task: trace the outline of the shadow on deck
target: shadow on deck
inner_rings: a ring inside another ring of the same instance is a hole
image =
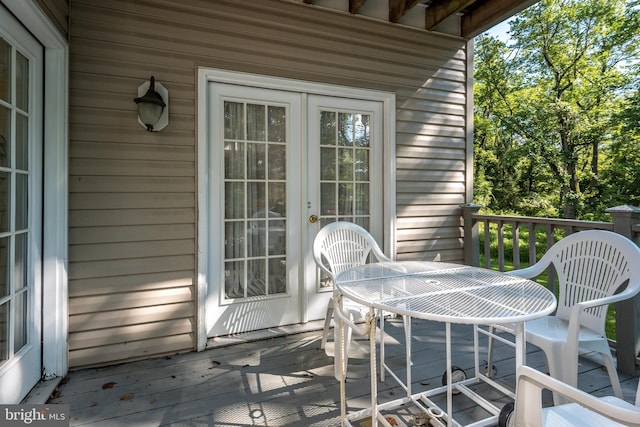
[[[320,350],[321,331],[316,330],[213,348],[209,350],[135,362],[102,368],[73,371],[48,402],[70,405],[70,426],[219,426],[223,427],[258,426],[339,426],[339,383],[333,378],[333,359]],[[440,386],[446,365],[444,345],[444,324],[413,320],[413,392]],[[352,348],[347,386],[348,408],[353,411],[369,405],[369,374],[367,342],[358,341]],[[473,376],[473,338],[471,325],[452,325],[453,363]],[[579,388],[595,395],[612,394],[606,370],[591,361],[581,358],[579,370]],[[387,322],[386,359],[403,376],[404,349],[401,319],[392,319]],[[503,345],[495,350],[496,378],[510,388],[515,385],[513,350]],[[459,394],[454,409],[454,418],[463,422],[488,415]],[[386,381],[377,385],[380,401],[398,399],[404,392],[388,375]],[[633,401],[637,380],[620,374],[625,400]],[[528,365],[544,370],[543,353],[529,345],[527,360]],[[500,407],[508,402],[508,398],[492,389],[479,392]],[[486,343],[481,339],[481,355],[486,353]]]

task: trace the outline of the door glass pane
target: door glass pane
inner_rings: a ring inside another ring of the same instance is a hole
[[[11,127],[11,110],[5,107],[0,106],[0,165],[5,167],[9,166],[10,155]]]
[[[28,59],[18,52],[16,54],[16,107],[25,112],[29,111],[28,95],[29,93],[29,64]]]
[[[281,267],[286,264],[286,147],[286,108],[267,104],[251,103],[225,102],[225,204],[227,212],[225,219],[225,264],[227,268],[225,275],[225,294],[227,298],[247,298],[272,295],[286,291],[286,271]],[[236,123],[245,123],[247,128],[242,131]]]
[[[259,259],[257,260],[252,260],[248,261],[248,281],[247,288],[248,286],[247,296],[249,297],[267,295],[266,276],[266,267],[264,259]]]
[[[7,102],[11,102],[10,96],[11,92],[10,88],[11,80],[11,60],[12,48],[5,40],[0,38],[0,99],[1,99]]]
[[[266,255],[266,235],[267,231],[266,226],[266,220],[251,220],[249,226],[249,230],[247,238],[248,252],[248,257],[258,257]]]
[[[355,209],[357,215],[362,215],[366,216],[370,215],[370,204],[369,197],[370,193],[369,184],[355,184]]]
[[[28,175],[20,173],[16,173],[16,182],[15,207],[16,211],[15,226],[16,231],[27,229],[28,225]]]
[[[242,298],[245,296],[244,289],[245,278],[244,271],[244,261],[225,262],[225,296],[228,298]]]
[[[353,215],[353,184],[349,183],[340,183],[338,186],[338,214],[343,217],[346,215]]]
[[[350,182],[354,180],[353,172],[354,168],[354,157],[353,159],[354,150],[350,149],[339,149],[338,153],[339,157],[338,172],[340,182]]]
[[[369,181],[369,150],[363,149],[355,149],[355,166],[354,164],[355,171],[355,177],[356,181]]]
[[[10,282],[9,277],[9,271],[8,267],[10,264],[9,258],[10,254],[9,250],[10,238],[5,236],[4,238],[0,238],[0,297],[8,296],[11,291],[9,287]]]
[[[243,258],[245,253],[245,236],[244,232],[245,228],[244,222],[226,222],[225,227],[225,259]]]
[[[225,179],[244,179],[244,144],[232,142],[225,143]]]
[[[237,219],[244,218],[245,213],[244,204],[245,199],[244,196],[244,183],[232,182],[227,182],[225,185],[225,218],[230,219]]]
[[[360,114],[355,114],[354,117],[354,126],[355,144],[360,147],[370,147],[370,115]]]
[[[232,102],[224,102],[224,127],[225,139],[244,139],[244,104]]]
[[[336,184],[332,183],[321,183],[321,193],[320,195],[321,201],[320,205],[321,215],[325,217],[328,216],[333,216],[337,214],[336,204]]]
[[[263,105],[247,104],[247,139],[255,141],[263,141],[266,139],[265,122],[265,106]]]
[[[18,352],[27,342],[27,324],[26,320],[27,316],[27,292],[25,291],[17,294],[14,300],[15,313],[14,326],[14,353]]]
[[[286,179],[286,146],[281,144],[269,144],[268,153],[269,158],[268,163],[268,175],[270,180],[282,180]]]
[[[280,258],[270,258],[269,261],[269,288],[273,290],[274,293],[284,293],[287,291],[286,286],[286,263],[284,259]]]
[[[336,180],[336,153],[335,149],[331,148],[326,148],[322,147],[321,150],[321,180]]]
[[[264,179],[266,171],[266,147],[265,143],[259,144],[252,143],[247,145],[247,175],[248,179]]]
[[[28,142],[29,138],[28,129],[28,118],[22,114],[18,113],[16,115],[16,128],[15,132],[16,138],[15,145],[16,143],[16,169],[24,170],[28,170],[29,167],[28,162]]]
[[[268,140],[271,142],[286,142],[286,109],[283,107],[269,106],[268,111],[269,111],[268,134]]]
[[[336,145],[336,128],[337,121],[335,112],[325,111],[320,112],[320,139],[321,145]]]
[[[9,231],[9,218],[11,206],[10,199],[11,199],[10,188],[10,173],[4,172],[0,172],[0,232],[4,232]]]
[[[353,130],[353,114],[349,113],[338,113],[338,144],[342,146],[352,146],[354,137]]]
[[[286,222],[284,218],[286,215],[286,182],[273,182],[268,184],[268,207],[267,230],[268,246],[269,255],[285,256],[286,252]],[[279,261],[271,259],[275,262]]]
[[[273,220],[273,218],[279,218],[273,221],[282,221],[282,217],[286,216],[286,182],[270,182],[268,188],[268,193],[269,197],[268,202],[269,218]]]
[[[9,356],[9,347],[8,343],[9,331],[9,310],[10,302],[5,303],[0,305],[0,362],[8,360]]]
[[[249,208],[250,218],[267,218],[267,212],[265,204],[266,202],[266,190],[264,182],[251,182],[247,184],[247,204]]]
[[[285,239],[286,235],[285,220],[269,220],[268,223],[268,231],[267,235],[268,239],[268,245],[269,255],[275,255],[284,256],[286,253],[286,243]]]
[[[15,251],[14,274],[14,283],[15,291],[19,291],[27,286],[28,269],[27,258],[27,233],[15,234]]]

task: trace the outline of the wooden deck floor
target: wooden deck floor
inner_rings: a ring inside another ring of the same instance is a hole
[[[86,369],[72,372],[48,402],[70,404],[70,426],[339,426],[339,383],[333,378],[333,359],[319,349],[321,330],[312,331],[212,348],[199,353],[195,352],[95,369]],[[429,389],[440,385],[445,366],[444,347],[444,328],[442,324],[413,320],[413,386]],[[351,410],[367,406],[369,393],[367,343],[360,342],[352,347],[353,357],[350,361],[347,387],[348,405]],[[588,360],[580,360],[579,387],[595,395],[612,394],[606,370]],[[473,375],[473,354],[472,327],[464,325],[453,325],[454,364]],[[393,319],[387,323],[387,362],[399,368],[403,365],[401,321]],[[515,384],[513,350],[496,348],[497,377],[511,388]],[[461,420],[487,416],[484,412],[468,402],[460,395],[455,397]],[[389,376],[384,383],[378,383],[380,400],[399,398],[403,392]],[[620,374],[626,401],[632,401],[638,379]],[[542,352],[530,346],[527,363],[544,370]],[[500,406],[510,400],[492,389],[479,391]]]

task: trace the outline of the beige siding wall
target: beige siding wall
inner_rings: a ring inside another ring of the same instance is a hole
[[[74,0],[71,11],[71,55],[70,242],[69,262],[70,294],[70,363],[73,368],[194,349],[195,340],[196,202],[196,67],[202,66],[389,91],[397,93],[397,176],[398,258],[462,260],[461,233],[458,205],[465,202],[465,149],[466,55],[464,41],[383,22],[297,3],[274,0],[153,0]],[[170,90],[170,124],[163,132],[150,134],[138,125],[133,100],[138,86],[152,74]]]
[[[69,22],[69,0],[36,0],[39,6],[48,17],[62,35],[66,38],[68,38]]]

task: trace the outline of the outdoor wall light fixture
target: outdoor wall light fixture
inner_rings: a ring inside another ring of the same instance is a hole
[[[168,104],[169,100],[168,91],[162,84],[155,82],[154,76],[151,76],[149,81],[142,84],[138,89],[138,97],[133,100],[138,105],[138,122],[150,132],[163,130],[168,124]]]

